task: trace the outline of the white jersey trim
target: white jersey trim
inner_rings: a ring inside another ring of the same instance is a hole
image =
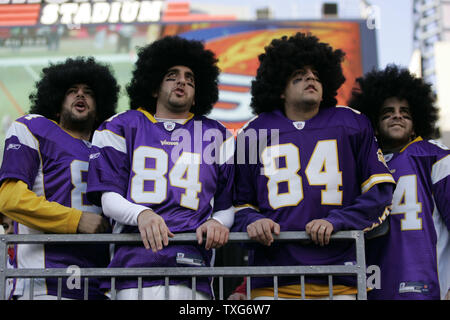
[[[447,292],[450,288],[450,269],[448,263],[450,260],[450,238],[449,231],[446,226],[439,211],[438,211],[433,199],[434,206],[433,217],[433,221],[436,233],[437,240],[436,247],[437,260],[438,270],[438,276],[440,288],[441,299],[445,299],[444,298]]]
[[[445,178],[450,175],[450,155],[447,155],[447,156],[441,159],[435,163],[432,167],[431,177],[432,179],[432,183],[435,184],[441,180]]]
[[[18,269],[31,269],[35,268],[40,269],[45,269],[45,250],[43,244],[18,244],[17,247],[17,263]],[[23,295],[26,288],[30,286],[30,281],[34,281],[34,295],[42,295],[47,294],[47,290],[46,286],[45,279],[41,278],[35,278],[33,279],[23,279],[23,284],[20,288],[16,287],[15,294],[19,296]],[[21,224],[18,224],[18,234],[42,234],[42,231],[35,230]]]
[[[395,185],[395,181],[393,178],[390,174],[377,174],[373,175],[367,180],[362,184],[361,189],[362,193],[366,192],[375,185],[379,183],[389,182],[390,183],[394,183]]]
[[[21,144],[25,145],[37,151],[39,151],[39,142],[34,136],[26,125],[17,121],[12,124],[8,130],[6,135],[6,139],[7,139],[13,136],[16,136]],[[7,148],[10,146],[6,146]]]
[[[101,131],[95,131],[92,144],[100,148],[109,147],[111,147],[122,153],[127,153],[126,141],[125,138],[109,130],[103,130]]]

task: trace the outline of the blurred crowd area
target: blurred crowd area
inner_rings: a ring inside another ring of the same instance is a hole
[[[159,34],[159,26],[155,25],[145,25],[114,24],[110,25],[87,26],[71,25],[62,25],[52,26],[0,28],[0,57],[18,56],[65,55],[84,55],[103,54],[126,53],[134,53],[136,46],[140,46],[154,40]]]

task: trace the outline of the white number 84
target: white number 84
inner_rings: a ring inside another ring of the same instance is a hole
[[[135,174],[131,181],[131,186],[130,195],[134,202],[139,203],[162,203],[166,198],[168,181],[165,176],[168,170],[168,155],[164,150],[146,146],[141,146],[134,151],[132,169]],[[198,194],[202,189],[202,185],[199,179],[200,155],[195,153],[183,152],[173,166],[168,176],[171,186],[186,189],[180,200],[180,205],[197,211],[199,203]],[[145,191],[144,185],[146,181],[153,181],[153,191]],[[153,168],[147,168],[146,163],[147,159],[154,159],[154,164]]]
[[[301,168],[299,150],[294,144],[289,143],[267,147],[261,154],[261,159],[263,166],[264,174],[268,179],[268,199],[271,206],[274,209],[287,206],[297,206],[303,199],[303,184],[302,177],[297,174]],[[318,141],[307,166],[305,172],[309,185],[324,185],[325,187],[321,194],[321,205],[342,205],[342,191],[338,190],[342,183],[342,173],[339,169],[337,142],[336,140],[324,140]],[[279,185],[283,182],[287,183],[288,192],[279,192]],[[280,158],[284,158],[284,165],[282,168]]]

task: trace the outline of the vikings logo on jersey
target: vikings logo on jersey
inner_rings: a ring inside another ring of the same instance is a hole
[[[450,186],[450,153],[447,148],[443,148],[430,141],[425,141],[419,137],[401,151],[389,155],[389,166],[397,184],[393,195],[390,222],[389,236],[373,240],[368,243],[367,256],[368,264],[376,264],[380,266],[381,272],[381,289],[375,290],[368,293],[369,299],[439,299],[444,297],[450,285],[450,272],[447,264],[450,259],[450,208],[449,204]]]
[[[190,116],[184,123],[166,122],[159,122],[149,113],[142,109],[125,112],[104,123],[95,133],[93,140],[94,149],[93,154],[99,153],[101,155],[90,160],[88,181],[88,195],[93,202],[100,203],[101,192],[117,192],[131,202],[149,207],[163,218],[171,232],[193,232],[211,216],[213,212],[232,210],[232,189],[234,170],[232,163],[234,152],[234,138],[219,122],[203,117]],[[185,245],[183,246],[169,246],[155,253],[148,253],[142,246],[126,247],[117,246],[110,265],[114,267],[141,266],[147,267],[156,266],[174,267],[187,262],[188,257],[195,257],[194,261],[205,261],[201,263],[209,267],[212,255],[201,247]],[[115,232],[134,233],[139,232],[137,226],[115,224]],[[132,287],[135,280],[119,281],[117,288]],[[197,285],[199,290],[209,294],[210,290],[207,282],[202,282]],[[159,279],[153,281],[145,280],[144,285],[165,282]]]
[[[304,230],[307,223],[315,219],[329,219],[339,226],[347,225],[357,229],[369,231],[381,223],[389,210],[382,205],[389,206],[384,201],[374,209],[372,198],[377,198],[380,192],[376,185],[385,184],[387,190],[392,190],[394,181],[380,155],[369,120],[364,116],[349,108],[323,108],[312,119],[298,123],[288,119],[281,110],[261,114],[247,124],[237,138],[238,145],[244,136],[246,153],[259,144],[259,136],[247,134],[252,130],[269,132],[274,129],[279,129],[278,139],[269,139],[261,152],[257,163],[236,163],[235,201],[236,213],[234,231],[245,231],[247,226],[258,219],[269,218],[277,222],[282,230]],[[344,249],[340,244],[330,243],[324,251],[290,244],[280,247],[255,250],[250,265],[297,265],[342,264],[355,259],[348,247]],[[260,288],[273,286],[273,278],[257,278],[252,281],[252,286]],[[296,283],[294,279],[280,278],[280,285]],[[355,285],[353,280],[340,278],[338,283]]]
[[[386,160],[381,150],[382,149],[378,149],[377,153],[378,159],[380,162],[384,164],[386,168],[389,168],[386,162]]]

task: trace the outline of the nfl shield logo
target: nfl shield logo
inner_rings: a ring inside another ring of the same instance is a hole
[[[295,121],[297,122],[293,122],[294,127],[299,130],[302,130],[305,126],[305,122],[303,121]]]
[[[167,131],[173,131],[175,127],[175,123],[173,122],[164,122],[164,126]]]

